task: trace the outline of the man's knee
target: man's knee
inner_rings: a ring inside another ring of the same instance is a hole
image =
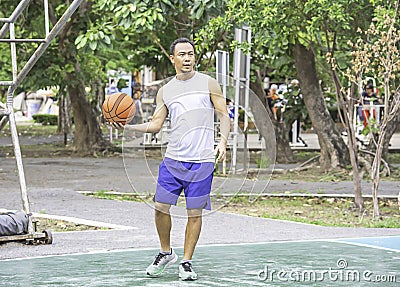
[[[169,214],[169,211],[171,206],[172,205],[158,202],[155,202],[155,207],[156,215],[167,214]]]
[[[192,221],[201,220],[202,216],[202,209],[187,209],[188,220],[194,220]]]

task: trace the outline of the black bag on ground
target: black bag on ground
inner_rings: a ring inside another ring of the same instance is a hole
[[[17,212],[0,213],[0,236],[4,236],[17,235],[26,234],[28,231],[28,215],[21,211],[17,211]]]

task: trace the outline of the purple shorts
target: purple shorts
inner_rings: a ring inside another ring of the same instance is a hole
[[[157,186],[154,201],[156,202],[176,205],[178,199],[183,189],[186,200],[186,209],[204,209],[211,210],[210,195],[214,169],[214,163],[210,162],[195,163],[193,162],[185,162],[177,161],[169,158],[165,158],[159,167],[159,172]]]

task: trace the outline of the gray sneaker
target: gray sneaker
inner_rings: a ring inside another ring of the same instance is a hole
[[[179,278],[184,281],[190,281],[197,280],[197,274],[193,271],[192,264],[189,262],[184,262],[179,265]]]
[[[153,262],[147,267],[146,272],[150,277],[159,277],[163,272],[167,266],[176,262],[178,258],[178,257],[172,249],[171,250],[172,254],[168,255],[167,255],[160,253],[156,256]]]

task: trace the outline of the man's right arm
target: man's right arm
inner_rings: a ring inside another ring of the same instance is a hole
[[[158,92],[156,98],[156,109],[151,120],[151,121],[141,124],[131,125],[127,125],[126,124],[125,129],[133,131],[136,131],[150,133],[156,133],[160,131],[167,116],[168,112],[168,111],[163,100],[162,93],[162,87]]]

